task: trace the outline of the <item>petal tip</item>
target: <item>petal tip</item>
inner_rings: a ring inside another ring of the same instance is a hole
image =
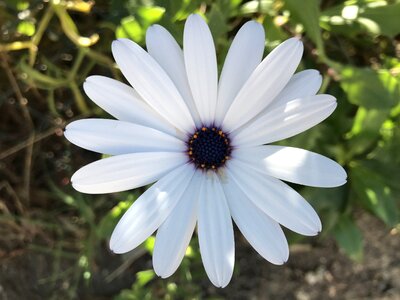
[[[149,26],[146,32],[146,35],[150,34],[154,34],[159,31],[164,29],[165,28],[158,24],[151,24],[153,25]]]
[[[110,251],[114,254],[122,254],[127,252],[129,251],[123,251],[123,249],[122,248],[118,246],[118,241],[116,239],[115,232],[115,228],[114,231],[111,236],[109,243],[109,247]]]
[[[195,14],[191,14],[187,17],[186,24],[191,24],[191,26],[195,24],[193,23],[202,24],[206,24],[206,22],[204,18],[201,15],[197,14],[193,13]]]

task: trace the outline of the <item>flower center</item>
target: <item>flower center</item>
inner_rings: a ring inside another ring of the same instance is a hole
[[[230,141],[226,133],[223,132],[220,128],[214,127],[207,127],[203,126],[195,131],[195,133],[188,139],[188,153],[190,160],[194,163],[196,167],[204,169],[217,169],[225,164],[228,159],[231,152]]]

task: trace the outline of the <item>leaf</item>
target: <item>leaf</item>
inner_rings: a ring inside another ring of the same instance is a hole
[[[6,0],[5,3],[5,7],[7,8],[11,8],[16,10],[21,11],[25,10],[29,8],[30,3],[29,1],[17,0]]]
[[[153,236],[149,236],[151,237],[147,238],[143,245],[144,245],[144,247],[152,256],[154,248],[155,244],[155,237]]]
[[[116,32],[116,37],[119,38],[128,38],[138,43],[142,42],[144,38],[144,34],[145,34],[144,30],[139,23],[132,15],[121,20],[121,25],[117,27]]]
[[[347,187],[348,186],[344,185],[339,187],[333,188],[324,189],[312,187],[304,187],[301,192],[301,193],[307,200],[316,210],[323,221],[323,234],[329,232],[336,226],[340,211],[347,205],[348,198],[347,197]]]
[[[390,111],[389,109],[383,110],[372,109],[368,110],[363,107],[359,107],[355,116],[352,128],[350,132],[346,136],[349,140],[349,147],[350,149],[347,154],[348,159],[354,156],[362,153],[371,150],[370,148],[377,144],[378,141],[381,137],[380,130],[385,120],[389,117]]]
[[[228,32],[229,28],[227,24],[227,16],[223,14],[219,6],[218,6],[216,2],[212,7],[210,12],[208,16],[208,24],[212,33],[215,43],[220,38],[224,37],[224,35]]]
[[[386,1],[357,1],[357,4],[353,1],[347,1],[343,3],[329,8],[322,12],[323,16],[321,19],[326,27],[327,30],[357,38],[357,34],[367,31],[373,35],[385,35],[393,38],[400,33],[400,2],[388,5],[387,6]]]
[[[370,20],[374,22],[379,29],[380,33],[387,36],[393,38],[400,33],[400,3],[398,2],[390,5],[371,7],[373,6],[366,7],[364,11],[359,15],[362,17]]]
[[[147,270],[141,271],[136,274],[137,280],[136,284],[140,286],[144,286],[145,285],[151,280],[155,277],[155,274],[153,270],[151,269],[149,270]]]
[[[386,178],[382,173],[370,168],[371,165],[363,162],[358,162],[352,166],[350,174],[353,190],[361,204],[390,226],[395,226],[399,221],[399,211],[392,191],[392,187],[389,186]],[[395,178],[400,178],[400,171],[397,167],[391,175]]]
[[[98,237],[100,238],[107,239],[109,238],[114,228],[118,222],[118,221],[122,216],[128,209],[136,198],[136,195],[129,194],[128,199],[125,201],[121,201],[104,216],[99,222],[96,228],[96,232]]]
[[[363,255],[363,240],[362,233],[352,219],[349,216],[343,215],[339,218],[338,222],[333,231],[335,237],[338,244],[350,258],[358,262],[362,261]]]
[[[381,177],[385,178],[385,183],[394,191],[400,191],[400,181],[398,180],[400,177],[400,171],[398,162],[395,162],[395,158],[389,154],[385,153],[379,153],[383,156],[389,156],[387,157],[383,157],[377,156],[376,159],[372,159],[363,161],[363,166],[370,170],[372,170],[376,173],[380,174]]]
[[[151,25],[158,22],[163,16],[165,12],[165,8],[155,6],[153,7],[140,7],[137,12],[141,20],[141,23],[145,29]]]
[[[320,11],[319,8],[319,0],[308,0],[304,1],[292,0],[285,0],[285,7],[289,10],[291,15],[295,20],[303,25],[307,34],[310,38],[316,45],[321,54],[324,54],[324,49],[319,22]]]
[[[366,68],[345,67],[341,69],[341,80],[340,85],[346,93],[349,101],[353,104],[365,107],[371,109],[385,109],[390,108],[399,102],[399,84],[397,79],[393,76],[392,76],[388,70],[379,70],[379,72]]]
[[[240,7],[240,14],[242,15],[258,13],[265,14],[269,14],[273,11],[274,11],[273,7],[274,1],[272,0],[255,0],[247,2]]]
[[[19,23],[17,27],[17,32],[19,32],[21,34],[28,36],[33,36],[35,33],[36,27],[35,29],[35,24],[32,22],[27,21],[23,21]]]
[[[274,18],[270,16],[266,15],[264,19],[263,24],[265,31],[267,43],[267,46],[275,47],[279,44],[284,40],[288,38],[288,34],[283,31],[281,27],[277,25],[275,21],[277,17]]]

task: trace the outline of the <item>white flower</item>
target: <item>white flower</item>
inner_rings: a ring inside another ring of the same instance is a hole
[[[321,222],[313,208],[294,190],[280,180],[316,187],[334,187],[346,183],[346,173],[340,165],[321,155],[297,148],[266,145],[302,132],[319,123],[330,115],[336,107],[336,99],[329,95],[315,95],[321,86],[321,77],[316,70],[306,70],[293,75],[301,59],[303,47],[298,38],[291,38],[277,47],[262,61],[265,41],[263,27],[254,21],[247,22],[238,32],[229,50],[219,80],[214,43],[208,26],[199,15],[191,15],[185,24],[183,52],[171,35],[161,26],[156,25],[149,27],[146,37],[148,53],[129,39],[119,39],[112,44],[113,55],[122,72],[133,88],[109,78],[91,75],[84,84],[85,93],[98,105],[118,120],[98,119],[86,119],[73,122],[66,127],[65,135],[72,143],[92,151],[113,155],[90,164],[77,171],[71,179],[73,187],[80,192],[93,194],[110,193],[129,190],[155,182],[129,209],[118,223],[111,237],[110,246],[115,253],[125,253],[138,246],[157,230],[153,259],[155,273],[164,278],[174,273],[181,261],[197,224],[201,256],[207,275],[215,286],[224,287],[230,282],[234,265],[234,237],[231,217],[258,253],[273,264],[283,264],[288,258],[288,245],[280,224],[300,234],[311,236],[321,231]]]

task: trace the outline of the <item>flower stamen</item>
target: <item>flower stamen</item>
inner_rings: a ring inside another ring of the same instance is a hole
[[[229,158],[231,151],[230,141],[227,134],[221,129],[216,127],[209,127],[203,126],[197,130],[189,138],[187,143],[188,145],[188,151],[187,151],[190,161],[194,163],[197,168],[216,170],[224,165]]]

